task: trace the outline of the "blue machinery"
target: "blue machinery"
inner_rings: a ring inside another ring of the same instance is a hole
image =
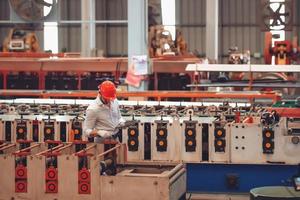
[[[222,193],[248,193],[252,188],[264,186],[291,186],[292,184],[289,180],[297,173],[298,165],[266,164],[218,164],[214,163],[214,164],[209,163],[205,164],[193,163],[188,163],[187,166],[187,192],[198,192],[209,193],[213,192]]]

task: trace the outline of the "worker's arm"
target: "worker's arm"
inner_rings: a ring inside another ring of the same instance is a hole
[[[90,109],[87,109],[86,113],[86,117],[83,125],[83,134],[84,138],[82,139],[89,137],[89,136],[94,137],[96,133],[96,131],[94,129],[96,121],[97,115],[97,114],[94,110]]]

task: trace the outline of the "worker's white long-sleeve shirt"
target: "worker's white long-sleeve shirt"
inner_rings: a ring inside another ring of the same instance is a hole
[[[89,136],[92,131],[93,130],[97,130],[98,135],[105,138],[105,137],[109,137],[116,133],[116,128],[123,120],[120,113],[118,101],[116,99],[110,103],[110,106],[103,104],[103,103],[98,96],[88,107],[86,111],[86,117],[83,126],[83,132],[85,137]]]

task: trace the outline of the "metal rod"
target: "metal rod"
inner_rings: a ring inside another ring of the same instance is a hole
[[[91,149],[96,147],[98,145],[96,144],[92,144],[94,145],[90,145],[90,146],[79,151],[75,153],[72,154],[74,155],[79,154],[87,151]]]
[[[36,144],[35,144],[26,148],[16,151],[15,153],[19,153],[27,151],[37,147],[41,145],[40,143]]]
[[[64,149],[71,147],[73,144],[74,143],[69,143],[71,144],[68,144],[64,146],[63,147],[56,150],[54,151],[57,152],[58,152]]]
[[[36,156],[38,156],[48,152],[53,151],[65,145],[63,144],[61,144],[53,148],[45,150],[36,154]]]
[[[7,143],[3,143],[5,144],[1,144],[0,147],[1,148],[9,144]]]
[[[0,147],[0,151],[5,150],[12,147],[16,146],[16,144],[11,144],[6,146],[5,146],[1,148]]]
[[[166,175],[168,177],[172,177],[176,172],[182,168],[183,168],[183,164],[181,163],[179,164],[170,171],[171,172]]]
[[[169,181],[169,185],[171,186],[177,179],[183,175],[186,171],[183,167],[179,172],[172,177],[171,178]]]
[[[119,148],[123,145],[119,144],[114,147],[102,153],[97,155],[96,158],[99,158],[117,149],[118,148]]]

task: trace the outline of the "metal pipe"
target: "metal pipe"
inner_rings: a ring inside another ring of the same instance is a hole
[[[169,186],[171,186],[177,179],[183,175],[186,171],[183,167],[179,172],[172,177],[171,178],[169,181]]]
[[[117,149],[121,147],[123,145],[119,144],[114,147],[102,153],[97,155],[96,158],[99,158]]]
[[[166,177],[171,177],[178,171],[182,168],[184,167],[182,163],[179,164],[175,167],[167,174],[166,173]]]
[[[41,145],[41,143],[37,143],[39,144],[35,144],[26,148],[16,151],[15,153],[19,153],[27,151],[37,147]]]
[[[96,147],[98,145],[96,144],[92,144],[94,145],[90,145],[90,146],[79,151],[75,153],[72,154],[74,155],[79,154],[87,151],[91,149]]]
[[[1,144],[0,147],[1,148],[9,144],[7,143],[3,143],[5,144]]]
[[[36,154],[36,156],[39,156],[45,153],[56,150],[56,149],[60,149],[59,148],[64,146],[64,144],[61,144],[53,148],[45,150]]]
[[[5,146],[1,148],[0,147],[0,151],[8,149],[12,147],[16,146],[16,144],[11,144],[6,146]]]
[[[71,147],[73,144],[74,143],[69,143],[71,144],[68,144],[64,146],[63,147],[56,150],[54,151],[57,152],[58,152],[64,149]]]

